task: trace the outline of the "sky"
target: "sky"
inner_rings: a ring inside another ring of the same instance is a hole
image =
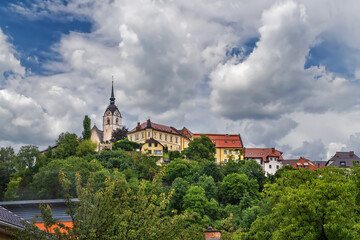
[[[274,147],[284,152],[284,158],[296,158],[301,156],[314,160],[326,160],[337,151],[354,151],[360,155],[360,28],[359,1],[317,0],[260,0],[256,1],[240,0],[135,0],[131,1],[113,0],[6,0],[0,2],[0,147],[12,146],[16,149],[23,145],[37,145],[41,150],[54,143],[61,132],[73,132],[81,136],[83,116],[89,115],[93,124],[102,127],[102,116],[109,102],[112,77],[113,75],[116,103],[123,117],[123,124],[132,130],[138,121],[143,122],[149,118],[154,122],[181,128],[185,126],[195,133],[217,133],[240,134],[245,147]]]

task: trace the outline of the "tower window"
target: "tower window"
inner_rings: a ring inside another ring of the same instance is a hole
[[[119,120],[120,119],[116,118],[116,124],[118,124]]]
[[[107,123],[109,126],[110,122],[110,119],[108,117],[107,119]]]

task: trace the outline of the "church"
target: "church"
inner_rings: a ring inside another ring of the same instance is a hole
[[[103,116],[103,129],[102,131],[98,129],[96,125],[93,126],[91,133],[91,140],[96,143],[97,143],[98,147],[97,146],[97,151],[102,151],[105,147],[109,149],[112,149],[111,139],[112,137],[112,132],[117,129],[122,127],[122,117],[120,112],[118,108],[115,104],[114,90],[113,85],[113,81],[112,83],[111,94],[110,99],[110,103],[106,109]]]
[[[207,136],[215,144],[216,152],[214,157],[217,164],[222,164],[227,162],[231,158],[237,160],[244,160],[244,147],[241,139],[240,134],[220,134],[198,133],[193,133],[185,127],[178,129],[173,127],[155,123],[148,119],[147,121],[142,123],[138,122],[136,127],[128,132],[127,137],[129,140],[141,144],[141,152],[156,156],[163,156],[165,148],[169,151],[182,151],[187,148],[190,142],[195,138],[201,137],[203,135]],[[103,130],[98,129],[96,125],[93,126],[91,134],[91,140],[97,143],[97,151],[100,152],[105,148],[112,149],[112,145],[111,140],[113,131],[122,127],[122,117],[118,108],[115,104],[113,81],[112,84],[110,100],[110,103],[106,109],[103,116]]]

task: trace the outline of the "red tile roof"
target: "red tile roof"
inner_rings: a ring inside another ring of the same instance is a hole
[[[318,165],[311,161],[305,158],[301,157],[298,159],[287,159],[283,160],[283,165],[289,165],[295,168],[304,168],[306,169],[315,170],[319,168],[323,168],[326,166],[322,165]]]
[[[217,148],[243,148],[243,144],[240,135],[219,134],[211,134],[195,133],[194,135],[193,133],[193,138],[197,138],[202,136],[200,135],[204,135],[210,138],[212,142],[214,142]]]
[[[151,128],[155,130],[171,133],[172,134],[181,135],[177,130],[172,127],[151,122],[149,119],[147,122],[141,123],[143,124],[138,123],[138,126],[130,131],[128,132],[130,133],[137,132],[135,131],[143,130],[147,128]]]
[[[268,157],[278,157],[278,160],[283,160],[282,153],[282,152],[273,148],[245,148],[245,158],[251,159],[252,158],[262,158],[263,160],[263,161],[267,162],[269,161]]]

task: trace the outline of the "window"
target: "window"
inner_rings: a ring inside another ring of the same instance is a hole
[[[162,134],[159,134],[159,137],[161,141],[162,139]]]
[[[141,137],[143,140],[144,136],[144,132],[141,133]]]
[[[130,141],[132,141],[132,136],[130,136]]]
[[[276,169],[279,169],[279,165],[276,165]]]
[[[227,150],[224,150],[224,154],[227,154]]]
[[[176,143],[178,143],[178,137],[176,137],[175,140]]]
[[[107,119],[107,123],[109,126],[110,122],[110,119],[108,117]]]
[[[273,166],[269,165],[269,169],[273,168],[271,167]]]
[[[173,142],[173,138],[174,137],[170,136],[170,142]]]
[[[359,161],[355,161],[354,159],[353,164],[354,166],[359,164]]]
[[[215,149],[215,154],[217,154],[217,149]]]
[[[216,143],[216,140],[213,140],[213,143]]]
[[[152,136],[151,135],[151,132],[148,132],[148,137]]]
[[[229,150],[229,154],[232,154],[232,150]]]
[[[169,136],[165,135],[165,141],[167,141],[167,137]]]
[[[153,152],[150,150],[148,150],[148,153],[151,154]]]
[[[154,132],[154,138],[156,138],[156,132]]]
[[[162,155],[162,150],[154,150],[154,155]]]
[[[305,168],[309,168],[309,165],[305,164],[304,165]]]
[[[116,118],[116,123],[117,125],[119,121],[118,120],[120,119]]]
[[[215,158],[215,163],[217,163],[217,158]]]
[[[148,143],[148,146],[151,147],[151,143]]]
[[[232,143],[235,143],[235,141],[232,141]]]
[[[224,159],[224,163],[227,163],[227,159]]]
[[[235,155],[238,155],[238,150],[235,150]]]
[[[227,140],[225,140],[225,143],[227,143]]]
[[[135,140],[138,140],[139,138],[139,134],[136,134],[135,136]]]
[[[346,166],[346,162],[345,161],[341,161],[340,163],[340,167],[341,166],[345,167]]]
[[[158,145],[158,143],[154,143],[154,147],[157,147]]]

